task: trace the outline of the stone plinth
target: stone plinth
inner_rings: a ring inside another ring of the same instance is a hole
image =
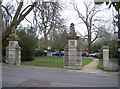
[[[67,39],[68,41],[67,47],[66,45],[64,52],[65,50],[64,63],[64,68],[69,69],[81,69],[82,61],[81,51],[78,40],[79,38],[77,35],[76,37],[76,33],[71,34],[73,33],[71,32],[76,32],[74,30],[70,32],[70,34]],[[72,25],[74,26],[73,23]]]
[[[18,37],[14,31],[12,31],[13,33],[8,36],[10,37],[6,39],[9,41],[9,44],[6,48],[6,63],[10,64],[14,64],[19,65],[21,64],[21,48],[18,44],[19,39],[18,38]],[[13,30],[15,30],[14,28]]]

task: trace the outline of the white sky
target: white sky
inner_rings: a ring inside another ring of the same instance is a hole
[[[67,25],[69,29],[70,24],[73,23],[75,24],[75,28],[76,32],[78,32],[83,35],[85,35],[86,29],[86,28],[85,24],[81,23],[81,20],[77,18],[77,14],[74,10],[71,4],[69,3],[72,3],[74,1],[77,3],[79,9],[82,14],[85,14],[85,8],[83,2],[85,1],[83,0],[60,0],[60,3],[62,1],[63,4],[66,4],[66,6],[63,5],[64,9],[61,13],[62,17],[63,18],[67,18],[68,20],[65,25]],[[103,11],[98,13],[97,16],[102,17],[102,19],[106,20],[112,20],[113,16],[113,13],[114,12],[116,15],[115,9],[111,8],[111,9],[107,9]],[[30,24],[31,23],[27,22],[25,20],[21,22],[23,26],[26,26],[26,24]],[[110,21],[106,23],[102,23],[105,25],[109,27],[111,24],[111,22]],[[32,13],[27,16],[27,18],[30,19],[28,20],[33,19],[32,14],[31,16]],[[101,8],[104,9],[104,8],[108,8],[104,3]],[[3,0],[3,5],[6,1],[7,0]],[[88,2],[89,0],[85,0]],[[14,0],[13,0],[13,4],[14,2]],[[113,11],[112,13],[112,9],[113,10]],[[77,24],[80,23],[82,24]],[[27,0],[23,0],[25,1]],[[93,1],[91,0],[89,1]]]
[[[72,6],[72,5],[69,4],[72,3],[73,0],[65,0],[66,4],[67,2],[67,7],[65,9],[62,14],[63,16],[64,17],[69,19],[69,20],[66,24],[69,28],[70,24],[70,23],[74,23],[75,24],[75,28],[77,32],[79,32],[83,35],[84,35],[86,31],[86,27],[84,23],[82,23],[80,19],[79,20],[76,12],[75,12]],[[104,22],[103,24],[109,27],[111,24],[111,22],[109,22],[106,20],[108,20],[110,21],[111,20],[112,22],[113,14],[114,11],[114,14],[118,14],[117,13],[114,8],[108,9],[108,5],[107,7],[106,4],[104,4],[100,7],[103,9],[105,9],[105,10],[98,13],[97,16],[102,18],[102,19],[107,21],[107,24],[106,22],[105,24]],[[86,14],[85,13],[84,2],[83,4],[84,0],[74,0],[77,4],[79,9],[82,14]],[[85,0],[88,1],[93,1],[91,0]],[[77,24],[80,23],[82,24]],[[112,13],[112,9],[113,11]]]

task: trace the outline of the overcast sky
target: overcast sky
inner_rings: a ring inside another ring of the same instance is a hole
[[[62,18],[68,19],[67,23],[64,25],[67,25],[69,29],[70,24],[72,23],[76,24],[75,25],[76,32],[78,32],[83,35],[85,35],[86,29],[86,27],[84,23],[83,22],[82,24],[80,19],[78,19],[77,14],[74,10],[71,3],[74,1],[72,0],[58,0],[58,1],[62,2],[63,8],[64,6],[62,13],[61,11]],[[108,22],[102,23],[105,25],[109,27],[111,26],[111,22],[113,17],[113,11],[115,15],[116,13],[117,15],[117,13],[114,8],[108,9],[107,10],[108,6],[105,5],[107,4],[103,4],[101,7],[101,9],[106,9],[103,11],[99,12],[96,16],[100,17]],[[77,4],[80,11],[84,16],[85,12],[84,0],[78,0],[74,0]],[[23,26],[26,26],[26,24],[31,24],[29,23],[24,20],[24,21],[21,22]],[[31,15],[32,13],[28,15],[27,18],[32,19],[33,19],[32,15]],[[6,1],[7,0],[3,0],[3,5]],[[86,1],[88,2],[91,1],[93,0],[85,0]],[[31,0],[24,0],[26,2]],[[13,2],[14,4],[16,0],[15,1],[13,0],[12,4]],[[79,23],[81,24],[78,24]]]
[[[63,1],[67,3],[67,6],[63,12],[63,14],[62,12],[63,17],[70,19],[69,20],[66,24],[69,28],[70,23],[74,23],[75,25],[76,31],[80,32],[83,36],[84,35],[86,31],[86,27],[84,23],[79,24],[77,24],[81,22],[80,18],[79,20],[77,14],[74,10],[72,6],[73,5],[69,3],[72,3],[72,0],[65,0]],[[104,10],[100,12],[95,16],[99,17],[103,18],[101,19],[108,21],[102,24],[106,25],[108,27],[112,26],[111,25],[112,20],[113,16],[113,14],[116,15],[117,13],[114,8],[112,8],[108,9],[108,5],[107,7],[105,3],[101,6],[101,9],[105,9]],[[79,9],[82,14],[85,14],[85,7],[83,2],[85,1],[83,0],[74,0],[77,4]],[[88,2],[93,0],[86,0]]]

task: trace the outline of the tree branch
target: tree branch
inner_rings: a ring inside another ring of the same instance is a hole
[[[31,23],[31,27],[32,26],[32,22],[30,21],[26,18],[25,17],[26,21],[29,21],[27,22]]]
[[[23,4],[23,2],[20,2],[20,3],[14,16],[13,20],[10,25],[5,31],[3,34],[2,41],[4,42],[11,32],[11,30],[13,27],[14,25],[17,29],[17,27],[22,20],[28,15],[35,6],[37,3],[38,2],[34,2],[33,5],[34,6],[30,6],[32,7],[28,9],[25,14],[24,14],[20,16],[19,15],[22,8]],[[18,17],[19,16],[19,19]]]
[[[23,2],[20,2],[20,3],[14,16],[13,20],[11,24],[14,23],[17,19],[20,13],[21,9],[23,5]]]
[[[30,13],[32,9],[36,6],[37,2],[34,2],[32,6],[31,4],[31,7],[24,13],[26,14],[21,15],[18,20],[18,24]]]
[[[11,18],[12,20],[12,17],[7,8],[3,5],[1,5],[6,11],[7,13]]]
[[[77,11],[79,18],[81,18],[82,19],[84,23],[86,23],[85,18],[79,11],[77,6],[74,2],[73,4],[73,8],[74,6],[75,11]]]
[[[98,33],[95,38],[91,41],[91,45],[98,37]]]

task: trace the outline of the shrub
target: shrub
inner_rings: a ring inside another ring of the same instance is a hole
[[[21,61],[27,61],[34,60],[34,50],[30,49],[27,49],[23,47],[22,50]]]
[[[5,58],[6,52],[6,48],[8,45],[8,41],[6,39],[2,44],[2,62],[5,63]]]
[[[19,44],[21,48],[21,60],[23,61],[27,61],[35,59],[34,58],[35,49],[37,45],[37,38],[34,36],[36,35],[30,34],[31,33],[27,31],[30,29],[25,28],[27,29],[21,29],[17,30],[18,37],[20,38]],[[6,53],[5,54],[6,50],[5,48],[8,46],[8,41],[7,40],[3,43],[2,48],[3,63],[5,61],[5,57]]]
[[[116,40],[106,40],[102,41],[98,43],[94,43],[94,45],[92,47],[92,52],[101,52],[102,54],[102,47],[104,46],[108,46],[109,48],[109,57],[112,58],[118,58],[118,54],[117,49],[118,46]],[[102,55],[99,57],[102,58]]]
[[[35,56],[43,56],[44,50],[44,48],[39,48],[35,50]]]
[[[35,50],[37,46],[37,37],[35,36],[33,31],[31,32],[30,33],[29,29],[19,29],[18,31],[18,35],[20,39],[19,44],[22,49],[21,52],[21,60],[24,61],[29,61],[34,59],[35,54]]]

